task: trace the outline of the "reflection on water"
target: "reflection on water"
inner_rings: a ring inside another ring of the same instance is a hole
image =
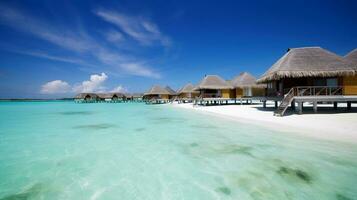
[[[277,173],[283,176],[287,176],[292,178],[296,178],[303,181],[307,183],[310,183],[312,179],[310,175],[306,172],[299,169],[294,169],[287,167],[280,167]]]
[[[63,112],[59,112],[59,114],[64,115],[89,115],[94,114],[94,112],[88,111],[67,111]]]
[[[75,126],[72,128],[77,129],[81,129],[96,130],[108,129],[109,128],[115,127],[115,125],[114,124],[110,124],[103,123],[99,124],[95,124],[81,125]]]
[[[36,184],[35,184],[29,188],[24,190],[24,191],[2,197],[0,200],[23,200],[38,199],[40,198],[40,194],[45,190],[43,184],[38,183]]]

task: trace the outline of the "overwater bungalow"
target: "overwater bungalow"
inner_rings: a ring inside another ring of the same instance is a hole
[[[171,93],[164,88],[161,87],[157,85],[155,85],[146,92],[143,97],[146,102],[146,103],[151,104],[156,104],[167,103],[170,101],[170,97]]]
[[[128,93],[126,94],[125,94],[127,101],[134,102],[142,102],[143,100],[143,98],[144,94],[140,93]]]
[[[242,100],[250,101],[251,102],[252,101],[252,97],[258,97],[265,96],[265,84],[258,84],[256,83],[256,79],[254,76],[247,72],[243,72],[230,81],[230,84],[235,88],[234,90],[235,98],[241,101],[242,103]]]
[[[229,101],[235,98],[234,96],[235,96],[233,91],[234,87],[229,83],[217,75],[206,75],[201,81],[195,88],[196,91],[199,91],[199,95],[200,99],[196,101],[195,100],[195,104],[207,105],[212,104],[224,104],[222,103],[228,104],[228,100]]]
[[[178,97],[179,104],[180,103],[185,103],[192,102],[194,98],[198,97],[199,95],[199,91],[194,90],[194,85],[190,83],[189,83],[177,91]]]
[[[350,109],[352,101],[357,101],[357,93],[354,89],[357,85],[357,65],[347,61],[343,58],[331,52],[320,47],[304,47],[302,48],[296,48],[288,49],[284,56],[279,59],[268,71],[263,74],[257,82],[267,84],[266,95],[262,100],[264,101],[264,108],[266,100],[274,100],[277,108],[274,115],[282,116],[290,104],[294,109],[297,102],[300,114],[302,111],[304,102],[312,102],[315,113],[317,110],[317,102],[333,102],[336,109],[338,102],[346,102]],[[279,107],[276,105],[279,100],[281,103]]]
[[[74,102],[83,103],[91,103],[95,102],[100,101],[100,99],[97,94],[93,93],[80,93],[76,95],[74,99],[76,101]]]
[[[97,95],[100,99],[101,101],[106,102],[114,103],[119,102],[124,102],[125,100],[126,99],[124,94],[120,93],[98,93]]]
[[[170,93],[169,98],[172,102],[173,101],[177,98],[177,94],[176,91],[171,88],[172,87],[166,86],[165,89]]]

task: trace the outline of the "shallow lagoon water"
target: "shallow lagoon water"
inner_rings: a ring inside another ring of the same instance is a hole
[[[294,133],[279,132],[254,125],[249,125],[162,105],[147,105],[138,103],[116,104],[76,104],[72,102],[57,102],[0,102],[0,200],[19,199],[184,199],[323,199],[346,200],[357,199],[357,144],[329,141],[308,138]]]

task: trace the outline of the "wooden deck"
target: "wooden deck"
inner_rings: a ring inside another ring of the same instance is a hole
[[[145,103],[148,104],[165,104],[170,102],[170,100],[168,99],[149,99],[151,100],[146,100]]]
[[[201,105],[205,106],[214,105],[224,105],[241,104],[241,105],[245,103],[247,104],[251,104],[253,99],[252,97],[244,97],[240,98],[204,98],[196,99],[193,101],[194,105]]]

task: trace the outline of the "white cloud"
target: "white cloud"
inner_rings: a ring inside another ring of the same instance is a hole
[[[56,80],[48,82],[42,85],[41,88],[40,93],[45,94],[60,94],[69,93],[76,92],[74,93],[91,92],[116,92],[125,93],[129,90],[123,86],[121,84],[109,91],[107,91],[105,86],[104,85],[105,81],[109,78],[108,77],[105,73],[100,73],[102,74],[94,74],[90,76],[90,80],[83,81],[81,84],[76,84],[72,87],[71,85],[64,81],[60,80]]]
[[[155,42],[159,42],[162,46],[168,46],[172,43],[169,38],[160,32],[160,31],[156,24],[153,23],[146,19],[139,17],[134,17],[125,15],[117,12],[105,10],[98,10],[95,15],[97,15],[106,21],[111,23],[117,26],[125,33],[144,45],[151,45]]]
[[[69,84],[67,82],[60,80],[56,80],[48,82],[41,86],[41,91],[39,91],[43,94],[56,94],[67,93],[69,92],[71,88]]]
[[[103,83],[107,80],[108,76],[104,73],[100,73],[102,74],[94,74],[90,76],[90,80],[84,81],[79,85],[77,85],[73,87],[73,91],[78,93],[85,92],[101,92],[105,91],[105,86],[104,88]]]
[[[127,89],[121,85],[120,85],[116,87],[109,92],[111,92],[126,93],[127,91]]]

